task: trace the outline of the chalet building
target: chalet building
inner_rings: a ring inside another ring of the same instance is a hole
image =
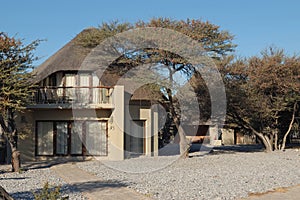
[[[38,85],[30,103],[27,107],[26,111],[19,116],[18,122],[23,131],[27,128],[29,133],[25,139],[20,139],[18,148],[22,153],[22,160],[28,160],[51,159],[57,156],[64,156],[68,157],[77,156],[94,156],[112,160],[119,160],[137,155],[156,156],[158,151],[158,115],[155,107],[151,106],[151,99],[146,93],[140,90],[131,95],[124,90],[124,86],[120,85],[110,85],[108,81],[104,82],[96,75],[92,71],[80,69],[82,63],[91,50],[91,48],[86,48],[76,44],[76,37],[67,44],[37,68],[34,82]]]
[[[33,81],[37,86],[30,102],[24,112],[19,114],[17,121],[20,132],[27,132],[26,137],[19,137],[18,148],[22,152],[21,161],[50,160],[56,157],[82,157],[91,156],[111,160],[121,160],[141,155],[150,156],[158,156],[159,148],[159,111],[158,106],[153,106],[158,98],[163,98],[160,91],[154,92],[148,89],[139,88],[132,94],[126,91],[125,85],[117,84],[118,76],[100,77],[89,67],[82,69],[81,67],[86,58],[91,53],[92,48],[83,47],[76,42],[79,35],[91,30],[86,29],[73,39],[36,69]],[[230,130],[221,130],[223,136],[222,141],[219,136],[220,129],[216,123],[208,123],[200,125],[185,127],[187,135],[193,143],[207,143],[211,145],[234,144],[234,133]],[[8,154],[1,151],[1,155]],[[198,133],[190,136],[189,133]]]

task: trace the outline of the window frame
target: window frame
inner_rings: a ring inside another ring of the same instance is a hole
[[[60,156],[64,157],[65,156],[96,156],[103,157],[108,156],[108,121],[106,120],[78,120],[78,121],[78,122],[82,122],[82,138],[81,142],[82,148],[81,154],[72,154],[71,151],[72,130],[71,124],[77,121],[77,120],[40,120],[36,120],[35,125],[35,155],[36,157],[43,156],[49,157]],[[86,122],[104,122],[106,127],[105,132],[105,137],[106,141],[105,146],[105,154],[97,155],[87,154],[87,150],[85,146],[86,142]],[[51,122],[53,127],[52,128],[53,147],[53,151],[51,155],[44,155],[39,154],[38,149],[38,142],[39,138],[38,133],[38,123],[40,123],[41,122]],[[56,150],[57,140],[56,142],[57,136],[57,128],[56,123],[59,122],[66,122],[67,124],[68,139],[67,144],[68,145],[67,150],[67,154],[57,154]]]

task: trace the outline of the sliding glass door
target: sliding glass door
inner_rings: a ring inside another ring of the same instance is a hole
[[[88,152],[89,155],[94,155],[103,156],[107,155],[107,129],[107,124],[106,122],[94,121],[90,121],[86,122],[86,148]]]
[[[145,133],[145,121],[139,120],[135,120],[131,122],[132,130],[132,132],[130,136],[130,152],[133,154],[137,155],[141,155],[145,153],[144,147]]]
[[[72,122],[71,125],[71,154],[75,155],[74,154],[78,155],[82,154],[82,142],[83,122]]]
[[[66,122],[56,122],[56,133],[57,131],[56,138],[56,154],[59,155],[68,155],[68,140],[69,136],[68,131],[68,123]]]
[[[107,121],[75,121],[77,122],[69,121],[40,121],[37,122],[36,155],[58,155],[62,156],[73,155],[82,155],[85,153],[88,155],[103,156],[107,155]]]
[[[53,155],[53,123],[51,122],[38,122],[37,125],[37,133],[36,146],[37,144],[36,153],[38,155]]]

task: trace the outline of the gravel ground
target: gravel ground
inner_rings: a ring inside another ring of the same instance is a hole
[[[20,173],[13,173],[9,172],[11,168],[9,165],[0,165],[0,185],[15,199],[34,199],[33,192],[38,192],[44,185],[47,181],[52,187],[61,185],[61,194],[64,196],[69,196],[69,200],[80,200],[85,198],[79,192],[75,191],[73,187],[65,183],[62,179],[58,177],[48,168],[27,170]]]
[[[153,158],[134,158],[122,161],[95,161],[76,163],[79,167],[96,175],[107,181],[120,181],[139,192],[157,199],[169,200],[174,199],[236,199],[246,197],[249,193],[264,192],[280,187],[285,187],[300,184],[300,150],[296,149],[290,149],[283,152],[274,152],[270,153],[258,152],[251,153],[241,152],[236,152],[236,149],[226,148],[216,149],[211,153],[205,155],[201,154],[193,154],[193,158],[175,160],[173,156]],[[157,171],[152,171],[157,166]],[[152,170],[151,172],[146,171]]]
[[[260,149],[248,147],[242,150],[240,147],[232,146],[234,147],[226,147],[216,148],[209,154],[198,153],[196,152],[191,154],[191,158],[183,159],[179,159],[175,156],[145,157],[134,158],[121,161],[90,161],[77,163],[77,166],[96,175],[109,182],[120,182],[137,191],[157,199],[169,200],[170,199],[238,199],[246,196],[250,193],[265,192],[280,187],[286,187],[300,184],[300,149],[289,149],[284,152],[274,152],[270,153],[256,152]],[[67,184],[52,171],[48,167],[26,170],[21,173],[12,173],[8,172],[11,167],[7,165],[0,165],[0,185],[6,189],[15,199],[33,199],[33,192],[37,192],[48,181],[50,185],[55,186],[62,185],[62,194],[72,200],[84,199],[81,193],[77,191],[71,186]]]

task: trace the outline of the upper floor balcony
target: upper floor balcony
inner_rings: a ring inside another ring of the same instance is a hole
[[[26,107],[31,108],[51,108],[68,109],[74,108],[78,109],[83,108],[108,109],[112,109],[113,105],[112,101],[113,87],[101,86],[93,86],[95,87],[87,86],[72,86],[68,87],[46,86],[41,87],[37,87],[33,95],[32,96],[30,104]]]

